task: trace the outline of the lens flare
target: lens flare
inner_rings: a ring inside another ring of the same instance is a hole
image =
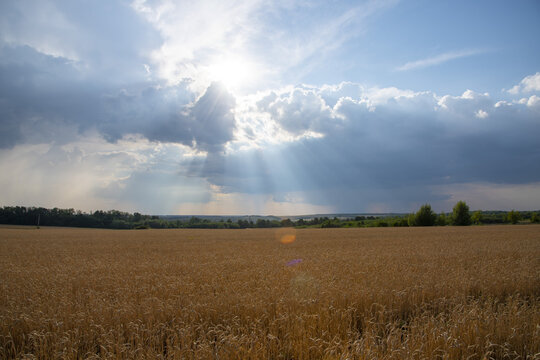
[[[296,239],[296,230],[293,228],[281,228],[283,229],[278,229],[275,234],[276,239],[281,243],[284,244],[289,244],[293,243]]]
[[[286,266],[293,266],[298,264],[302,262],[302,259],[294,259],[286,263]]]

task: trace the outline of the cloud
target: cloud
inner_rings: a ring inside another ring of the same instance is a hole
[[[52,107],[47,122],[50,133],[45,141],[32,141],[31,125],[42,123],[43,119],[32,122],[30,115],[19,129],[23,137],[12,146],[0,151],[0,167],[12,169],[0,176],[0,184],[6,190],[0,199],[5,204],[25,202],[31,205],[78,207],[116,208],[157,213],[199,212],[292,214],[301,212],[408,211],[414,210],[423,203],[430,202],[437,211],[448,210],[455,199],[468,191],[475,207],[488,209],[491,204],[502,204],[511,187],[519,199],[540,181],[538,135],[540,126],[534,95],[522,102],[500,102],[488,95],[468,90],[462,94],[439,96],[430,92],[417,92],[393,88],[370,88],[350,83],[342,86],[309,87],[303,86],[269,92],[237,101],[217,83],[196,99],[184,86],[154,87],[117,93],[103,99],[98,96],[95,104],[106,103],[100,111],[107,121],[95,121],[81,133],[77,121],[67,121],[69,112]],[[290,135],[268,141],[273,132]],[[28,111],[48,108],[38,103]],[[97,114],[89,107],[88,120]],[[319,136],[303,136],[317,131]]]
[[[301,83],[331,56],[344,56],[361,47],[358,43],[352,48],[343,46],[362,35],[375,15],[395,5],[397,1],[364,1],[353,7],[347,2],[263,1],[216,1],[181,2],[168,0],[86,3],[59,2],[50,0],[1,1],[0,7],[0,160],[2,193],[0,203],[83,208],[116,208],[156,213],[173,212],[230,212],[276,213],[338,211],[412,210],[428,200],[441,209],[466,191],[488,194],[478,198],[478,206],[513,189],[520,200],[540,182],[538,133],[540,72],[526,77],[509,91],[520,96],[512,100],[495,99],[489,94],[467,90],[461,94],[438,95],[431,91],[418,92],[394,86],[376,87],[347,82],[317,86],[283,84]],[[399,71],[418,69],[484,53],[480,48],[445,53],[401,65]],[[233,93],[231,84],[215,82],[213,77],[250,79],[252,88]]]
[[[197,147],[202,150],[213,152],[218,151],[229,141],[233,139],[233,132],[235,125],[234,111],[235,103],[235,98],[224,88],[218,83],[213,83],[208,88],[204,94],[199,98],[195,104],[188,109],[188,113],[193,123],[192,129],[193,137]]]
[[[0,138],[0,148],[11,147],[19,143],[44,143],[69,141],[68,131],[75,134],[86,131],[97,130],[110,141],[116,141],[129,134],[140,134],[150,140],[178,143],[194,147],[202,151],[220,151],[225,144],[232,139],[235,125],[234,113],[235,99],[221,84],[213,83],[198,97],[186,88],[190,84],[182,83],[172,86],[161,86],[157,83],[144,83],[118,90],[103,81],[89,79],[79,71],[73,62],[64,58],[42,54],[27,46],[20,47],[4,46],[0,54],[0,75],[3,80],[0,86],[0,111],[4,130]]]
[[[301,82],[303,77],[316,71],[318,66],[324,63],[331,54],[348,42],[356,38],[364,33],[371,18],[395,6],[400,0],[382,0],[380,1],[365,1],[353,7],[334,2],[293,2],[293,6],[285,8],[285,13],[278,12],[277,16],[278,23],[282,23],[282,18],[286,15],[290,20],[282,26],[285,30],[268,29],[269,52],[266,48],[264,53],[268,59],[273,59],[270,65],[272,76],[287,77],[291,83]]]
[[[72,24],[60,10],[51,2],[45,0],[43,1],[27,1],[3,2],[0,6],[2,15],[0,15],[0,41],[4,44],[12,44],[29,46],[46,55],[50,55],[54,57],[62,57],[74,61],[78,60],[80,55],[76,49],[76,44],[72,41],[76,36],[80,35],[78,28]]]
[[[540,71],[535,74],[527,76],[520,81],[520,83],[512,87],[508,92],[512,94],[516,95],[520,93],[527,93],[535,91],[540,91]]]
[[[395,5],[397,0],[366,1],[354,7],[348,4],[296,1],[230,1],[204,0],[193,2],[180,2],[169,0],[152,1],[138,0],[132,3],[133,9],[159,32],[163,40],[160,46],[152,51],[150,58],[155,75],[170,84],[175,84],[186,78],[192,79],[191,89],[199,93],[215,80],[216,68],[219,73],[222,64],[238,59],[254,68],[249,78],[257,77],[256,82],[250,82],[250,87],[258,90],[280,86],[284,78],[289,82],[300,82],[301,78],[312,72],[330,54],[363,31],[370,17]]]
[[[171,87],[152,79],[145,55],[159,38],[155,30],[130,7],[120,3],[109,3],[73,6],[69,5],[60,6],[54,1],[30,1],[4,2],[0,5],[0,60],[0,110],[2,130],[0,137],[0,148],[9,148],[21,143],[40,144],[70,142],[77,134],[98,130],[108,141],[116,141],[129,134],[140,134],[148,139],[185,144],[203,151],[218,151],[231,138],[234,127],[233,109],[234,100],[221,85],[211,84],[196,94],[188,89],[190,83],[182,80]],[[210,131],[202,131],[202,123],[208,124]]]
[[[490,115],[487,112],[481,109],[476,112],[475,111],[475,115],[477,118],[484,119],[486,118]]]
[[[17,205],[74,208],[86,211],[101,209],[117,209],[127,211],[139,211],[155,214],[172,211],[182,202],[209,202],[209,185],[203,179],[182,177],[178,175],[178,160],[195,156],[188,147],[147,141],[140,137],[129,137],[110,144],[96,133],[72,138],[72,143],[63,145],[51,144],[20,145],[0,151],[0,168],[11,170],[0,172],[0,185],[4,190],[0,198],[1,205]]]
[[[52,128],[60,129],[59,138],[63,138],[63,129],[76,126],[69,118],[76,119],[82,123],[89,120],[87,116],[93,113],[97,115],[94,109],[97,99],[97,95],[90,90],[94,84],[88,83],[83,87],[83,77],[75,68],[71,61],[42,54],[27,46],[19,47],[4,46],[0,50],[0,76],[3,80],[0,84],[0,108],[2,127],[8,130],[0,135],[0,148],[13,146],[22,141],[42,141],[47,142],[56,137]],[[35,137],[38,133],[41,139]]]
[[[285,130],[295,135],[311,130],[315,131],[319,130],[332,120],[333,115],[331,109],[320,96],[312,90],[306,89],[298,88],[288,93],[281,93],[279,96],[274,92],[266,96],[258,102],[258,111],[267,113]]]
[[[535,109],[540,112],[540,97],[535,95],[533,95],[529,97],[526,102],[527,106],[532,109]]]
[[[534,182],[527,184],[501,184],[485,182],[477,183],[455,184],[439,186],[435,191],[448,195],[448,199],[446,208],[450,208],[459,200],[465,199],[472,210],[480,209],[483,210],[514,209],[519,210],[538,210],[540,202],[540,182]]]
[[[342,96],[331,108],[323,98],[334,99],[328,86],[320,89],[300,87],[271,93],[254,102],[252,113],[263,112],[269,116],[266,121],[274,123],[285,131],[299,136],[304,132],[317,131],[321,137],[298,137],[293,141],[234,152],[189,163],[191,175],[205,178],[223,193],[273,194],[277,199],[289,193],[297,193],[314,205],[323,206],[338,204],[339,211],[355,211],[380,207],[382,202],[396,211],[407,211],[420,205],[418,199],[436,204],[438,209],[447,209],[450,194],[439,190],[452,184],[525,184],[540,181],[540,172],[534,164],[540,160],[536,135],[540,130],[537,114],[526,102],[500,104],[489,95],[468,90],[457,96],[450,95],[438,96],[429,92],[415,92],[396,89],[368,89],[356,84],[356,89],[349,92],[359,94],[355,97]],[[333,87],[337,93],[343,90],[339,87]]]
[[[4,190],[1,200],[4,205],[11,204],[24,204],[32,206],[55,206],[72,207],[75,202],[87,210],[98,208],[110,200],[92,196],[94,190],[107,186],[129,175],[132,170],[137,168],[141,162],[145,162],[147,158],[143,154],[147,146],[137,144],[134,152],[126,149],[126,142],[119,143],[115,146],[109,146],[101,140],[93,141],[86,139],[87,146],[62,146],[46,144],[27,145],[18,145],[11,149],[0,152],[0,167],[11,171],[3,171],[0,177],[0,184]],[[20,181],[13,181],[21,178],[23,186]]]
[[[48,0],[24,0],[22,1],[5,1],[0,3],[0,46],[27,46],[42,54],[70,61],[80,73],[86,75],[88,80],[98,78],[109,83],[142,82],[147,76],[143,65],[147,60],[146,55],[160,39],[159,33],[126,4],[121,2],[85,3],[74,4]]]
[[[212,83],[199,98],[191,101],[193,94],[186,89],[187,84],[181,84],[159,88],[155,87],[144,88],[141,92],[128,93],[123,91],[106,99],[104,112],[107,121],[98,122],[97,127],[108,139],[115,140],[129,134],[139,134],[153,141],[177,143],[193,147],[202,151],[221,151],[224,145],[233,138],[233,133],[235,126],[234,110],[235,104],[235,99],[220,83]]]
[[[242,193],[226,193],[214,192],[210,200],[206,202],[194,202],[186,201],[176,206],[174,213],[181,214],[204,214],[227,215],[286,215],[305,214],[332,213],[334,209],[330,206],[319,206],[303,202],[303,198],[285,199],[277,199],[271,195],[263,194],[259,194],[255,195]]]
[[[226,53],[239,53],[254,30],[252,21],[261,5],[261,1],[252,1],[248,2],[232,1],[227,2],[210,0],[180,3],[166,0],[151,2],[138,0],[133,2],[132,7],[155,28],[159,31],[163,40],[161,46],[151,52],[150,58],[156,69],[157,76],[171,84],[176,84],[186,78],[194,80],[193,88],[199,90],[206,88],[212,80],[207,78],[208,67],[216,57]]]
[[[447,52],[439,55],[410,62],[408,62],[396,68],[396,70],[401,71],[405,71],[437,65],[453,60],[473,56],[487,52],[485,50],[475,49],[470,50],[464,50],[451,52]]]

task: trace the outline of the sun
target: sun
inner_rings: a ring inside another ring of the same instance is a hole
[[[255,83],[257,75],[256,67],[253,62],[249,61],[247,58],[239,56],[229,56],[225,57],[221,57],[208,67],[208,74],[211,81],[218,81],[224,84],[228,88],[233,91],[240,91],[244,90]]]

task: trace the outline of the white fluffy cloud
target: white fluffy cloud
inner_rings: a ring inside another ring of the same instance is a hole
[[[290,92],[282,93],[278,95],[274,92],[266,96],[258,102],[258,110],[270,114],[272,119],[278,123],[283,129],[295,135],[303,133],[309,130],[316,131],[320,131],[331,122],[335,119],[331,109],[320,96],[312,90],[297,88]]]
[[[522,93],[528,93],[533,92],[540,91],[540,72],[535,73],[537,74],[529,75],[522,79],[520,83],[511,88],[508,92],[515,95]]]
[[[360,129],[374,136],[384,130],[389,137],[395,135],[390,126],[404,127],[402,136],[412,129],[422,132],[437,127],[442,131],[458,134],[482,133],[488,124],[481,121],[487,119],[491,112],[496,112],[502,103],[495,103],[489,94],[467,90],[459,96],[448,95],[440,96],[430,92],[417,92],[393,88],[366,88],[359,84],[347,83],[348,90],[346,94],[343,93],[343,86],[315,88],[305,86],[274,91],[253,102],[251,108],[254,113],[268,114],[267,122],[273,122],[289,133],[296,135],[312,131],[326,136],[341,131],[356,131]],[[519,103],[530,107],[537,102],[532,98]],[[499,117],[495,113],[495,119],[488,126],[498,126]]]
[[[481,109],[475,112],[475,116],[478,118],[483,119],[487,118],[490,115],[487,112]]]

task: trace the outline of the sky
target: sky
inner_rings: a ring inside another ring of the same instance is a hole
[[[182,1],[164,0],[57,1],[47,0],[3,0],[0,6],[0,206],[21,205],[80,209],[84,211],[115,209],[149,214],[280,215],[335,213],[411,212],[428,202],[436,212],[449,211],[461,199],[475,210],[540,210],[540,1],[464,1],[394,0],[360,1],[255,0],[249,1],[219,0]]]

